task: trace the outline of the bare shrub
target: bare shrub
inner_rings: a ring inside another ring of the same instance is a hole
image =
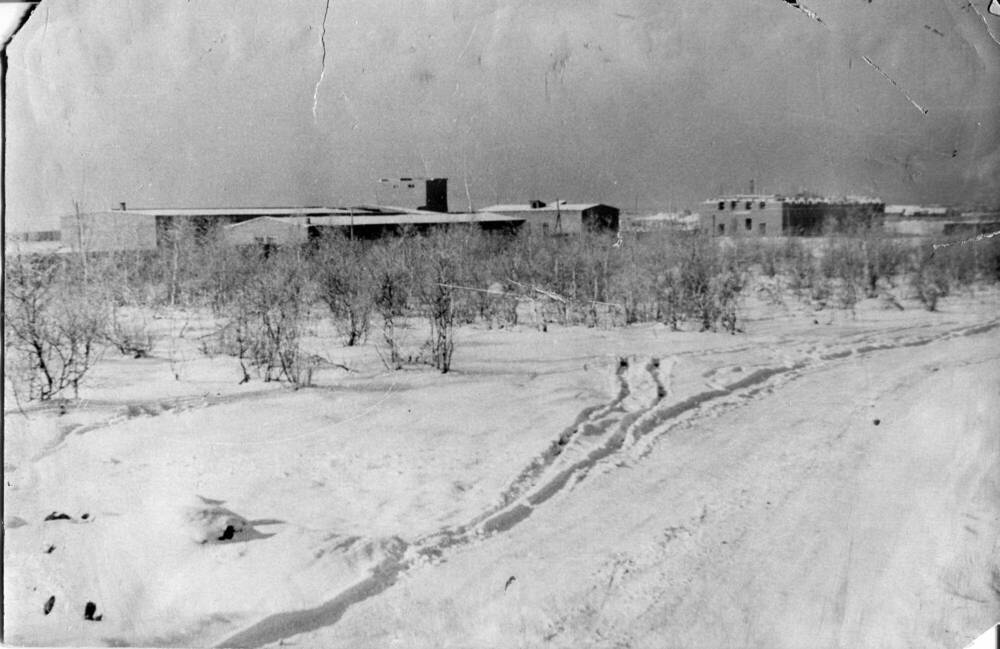
[[[120,307],[114,306],[111,311],[105,336],[106,341],[124,355],[131,356],[136,359],[147,358],[155,345],[156,337],[152,332],[146,319],[141,313],[126,313]]]
[[[443,373],[450,371],[454,350],[456,317],[463,307],[462,301],[469,299],[459,287],[469,275],[465,251],[472,249],[474,236],[470,230],[445,229],[437,230],[417,240],[417,257],[419,264],[415,286],[422,310],[430,325],[430,336],[428,343],[431,364]]]
[[[975,242],[978,252],[977,257],[977,261],[984,280],[991,282],[1000,282],[1000,238],[996,237],[992,237],[988,239],[982,239]]]
[[[935,242],[931,247],[934,262],[952,286],[970,287],[979,282],[1000,282],[1000,238],[969,237],[962,239],[954,239]],[[917,267],[923,262],[923,257],[917,257]]]
[[[910,283],[916,297],[927,311],[936,311],[939,299],[947,295],[949,291],[948,275],[945,266],[947,261],[943,256],[935,255],[935,250],[931,249],[918,253],[915,266],[910,275]]]
[[[188,327],[189,323],[186,319],[177,328],[177,320],[173,317],[169,317],[169,331],[167,337],[167,347],[166,352],[172,375],[177,381],[181,381],[181,370],[185,366],[188,359],[182,350],[180,341],[185,338],[185,333]]]
[[[486,302],[485,316],[490,327],[497,326],[501,328],[508,326],[516,326],[518,322],[518,313],[519,297],[507,284],[501,281],[493,281],[487,285],[487,291],[483,294]]]
[[[821,254],[820,267],[823,277],[832,280],[837,279],[857,285],[863,284],[865,260],[860,240],[845,236],[830,236],[825,239]]]
[[[466,278],[470,283],[470,292],[466,301],[468,305],[466,316],[472,315],[487,323],[490,328],[517,324],[517,295],[512,293],[510,286],[507,260],[514,256],[515,239],[505,234],[477,233],[470,240],[470,245],[462,251],[466,258],[462,265],[466,271]]]
[[[860,293],[867,282],[868,271],[864,239],[846,235],[831,235],[826,238],[821,253],[820,269],[831,297],[836,299],[835,305],[854,312],[854,308],[860,298]],[[826,295],[820,295],[818,301],[826,302]]]
[[[745,283],[742,272],[735,257],[724,255],[715,241],[704,235],[687,237],[679,262],[679,297],[682,308],[688,317],[700,323],[702,331],[716,330],[720,323],[724,329],[733,333],[737,330],[736,319],[736,303]]]
[[[640,245],[637,240],[630,240],[618,250],[611,247],[611,241],[607,241],[603,251],[598,253],[605,257],[604,272],[591,273],[595,284],[594,295],[600,295],[598,282],[607,285],[614,301],[621,304],[624,312],[624,321],[626,325],[644,321],[654,321],[662,307],[661,282],[666,280],[660,269],[666,264],[662,258],[657,258],[653,245]],[[615,253],[615,259],[613,264],[608,257],[613,249]]]
[[[676,331],[680,329],[680,324],[684,320],[686,311],[685,302],[685,297],[679,268],[672,268],[663,273],[662,279],[659,283],[659,320],[670,326],[672,330]]]
[[[166,297],[168,304],[172,307],[188,299],[193,290],[198,265],[198,234],[196,226],[186,219],[177,219],[162,226],[161,243],[159,250],[160,261],[166,286]]]
[[[758,239],[753,242],[758,251],[757,261],[764,276],[772,278],[777,276],[781,269],[782,263],[782,250],[774,241],[765,239]]]
[[[259,373],[264,381],[283,380],[297,388],[311,385],[313,367],[302,349],[301,344],[312,298],[312,287],[299,248],[287,247],[265,256],[261,251],[233,252],[243,255],[245,274],[227,307],[228,321],[220,333],[223,348],[239,358],[243,372],[242,382],[249,380],[247,363]]]
[[[323,237],[312,259],[315,270],[315,276],[319,296],[329,309],[335,325],[342,335],[346,346],[353,346],[366,340],[369,331],[372,311],[374,307],[374,283],[364,245],[358,241],[349,239],[339,234],[330,234]]]
[[[906,265],[908,257],[908,251],[904,245],[880,232],[869,229],[858,233],[862,238],[861,245],[865,266],[865,295],[870,298],[879,296],[879,283],[884,282],[891,287],[894,283],[894,278]]]
[[[379,354],[388,369],[397,370],[403,368],[403,355],[401,351],[400,328],[401,321],[405,314],[411,288],[411,279],[408,262],[411,246],[408,238],[397,238],[376,246],[370,251],[371,259],[370,271],[372,278],[374,308],[382,320],[381,338],[387,350],[385,354]]]
[[[745,285],[745,279],[742,272],[734,265],[729,265],[713,278],[712,288],[714,300],[715,317],[724,330],[730,333],[738,332],[737,309],[737,304],[739,296]],[[713,322],[713,331],[716,326]]]
[[[790,237],[785,240],[781,250],[781,257],[783,261],[783,270],[788,277],[790,289],[799,296],[811,291],[818,278],[818,271],[816,261],[812,253],[799,239]]]
[[[904,245],[888,237],[882,232],[869,227],[856,227],[837,235],[828,236],[822,250],[821,268],[823,276],[834,286],[841,306],[852,310],[857,302],[863,297],[873,298],[879,296],[881,288],[888,288],[894,285],[894,277],[906,266],[908,251]]]
[[[104,341],[123,354],[137,359],[147,357],[155,346],[156,338],[149,323],[148,309],[155,300],[154,278],[150,276],[150,265],[148,251],[122,251],[88,255],[88,265],[91,281],[100,285],[100,289],[105,295],[109,309],[107,326],[104,332]]]
[[[70,387],[75,397],[79,397],[79,384],[99,357],[107,320],[107,295],[87,279],[77,261],[47,256],[9,256],[5,265],[5,298],[4,321],[6,337],[5,372],[15,392],[29,399],[48,400]]]

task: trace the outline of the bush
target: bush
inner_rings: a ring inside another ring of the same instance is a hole
[[[104,333],[105,342],[123,354],[137,358],[147,357],[153,348],[157,337],[151,332],[147,316],[147,308],[155,303],[155,280],[151,275],[150,256],[147,251],[129,251],[88,255],[88,271],[106,295],[109,308],[107,327]]]
[[[470,296],[459,287],[466,282],[470,274],[471,257],[467,253],[473,249],[474,243],[470,231],[449,229],[436,231],[417,240],[416,256],[419,264],[416,268],[417,272],[415,285],[423,313],[430,325],[430,336],[427,346],[430,352],[431,364],[443,373],[450,371],[454,347],[454,336],[456,317],[463,309]]]
[[[688,317],[700,323],[702,331],[716,330],[720,323],[724,329],[733,333],[737,330],[736,319],[736,301],[744,286],[744,278],[735,255],[723,253],[715,241],[703,235],[687,237],[679,266],[679,295],[682,309]]]
[[[311,385],[314,364],[301,348],[301,342],[313,297],[313,290],[299,248],[287,247],[266,255],[261,251],[233,252],[243,257],[243,277],[233,292],[233,300],[225,307],[228,323],[223,327],[222,335],[230,353],[239,358],[243,372],[241,383],[249,380],[248,363],[267,381],[284,380],[296,387]]]
[[[820,265],[822,275],[835,291],[842,308],[853,309],[856,303],[864,297],[871,298],[877,297],[883,288],[894,286],[894,277],[907,265],[908,252],[906,246],[886,236],[878,230],[856,228],[841,234],[827,236],[823,246]]]
[[[23,395],[28,399],[48,400],[71,387],[75,398],[79,396],[79,384],[101,354],[100,342],[105,336],[108,315],[107,294],[90,281],[77,261],[49,256],[9,256],[5,265],[5,298],[4,321],[6,335],[5,372],[16,394]]]
[[[870,298],[877,297],[879,293],[879,282],[884,281],[892,286],[895,277],[907,262],[908,252],[905,246],[879,232],[867,231],[862,241],[862,256],[864,260],[865,280],[865,288],[866,296]]]
[[[106,342],[113,346],[121,353],[137,359],[148,357],[154,346],[156,338],[150,330],[147,322],[143,316],[134,313],[126,315],[121,308],[112,308],[104,338]]]
[[[786,238],[781,251],[784,271],[788,276],[790,288],[799,295],[811,290],[818,279],[818,271],[816,261],[812,253],[798,238]]]
[[[367,339],[374,302],[374,282],[364,244],[347,238],[340,234],[323,236],[312,258],[319,297],[326,304],[337,328],[343,336],[346,346],[353,346]]]
[[[386,354],[380,352],[380,356],[387,368],[394,370],[402,369],[403,363],[400,341],[400,320],[404,317],[411,287],[408,259],[412,256],[410,242],[404,237],[380,243],[371,250],[371,263],[369,269],[371,275],[373,291],[373,307],[382,320],[381,338],[386,347]]]
[[[910,282],[916,297],[927,311],[936,311],[939,298],[947,295],[949,291],[949,285],[947,273],[945,268],[946,260],[932,249],[920,252],[910,277]]]

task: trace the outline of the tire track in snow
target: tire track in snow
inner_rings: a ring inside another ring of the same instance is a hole
[[[402,543],[400,552],[386,558],[373,570],[371,575],[317,607],[272,615],[218,643],[219,647],[257,647],[335,624],[351,606],[377,595],[395,584],[400,575],[412,567],[440,557],[449,547],[471,543],[508,530],[530,517],[534,510],[571,485],[585,478],[591,469],[623,448],[630,437],[633,445],[645,437],[649,438],[637,459],[647,456],[654,443],[685,415],[728,397],[743,395],[753,399],[765,386],[851,357],[864,356],[881,351],[920,346],[964,336],[979,335],[1000,328],[1000,319],[982,325],[963,327],[929,335],[883,339],[879,336],[862,335],[843,346],[834,345],[778,366],[761,368],[734,382],[696,394],[676,403],[664,403],[669,392],[661,372],[661,360],[654,358],[641,369],[655,388],[655,399],[636,410],[628,413],[625,406],[637,386],[627,377],[634,364],[622,358],[616,371],[620,391],[609,403],[583,409],[571,426],[564,430],[548,449],[527,467],[501,496],[500,503],[464,526],[444,530],[422,538],[411,544]],[[580,440],[599,436],[600,442],[587,444]],[[566,460],[569,455],[584,456],[574,460]]]
[[[539,504],[561,489],[566,480],[545,481],[540,489],[534,489],[540,477],[560,458],[571,443],[582,436],[583,431],[608,430],[627,413],[623,405],[632,394],[633,388],[627,377],[631,365],[627,358],[620,358],[615,372],[618,394],[608,403],[586,408],[577,417],[573,424],[562,431],[547,449],[526,468],[501,495],[500,504],[486,511],[467,524],[453,529],[445,529],[410,544],[401,541],[399,553],[391,555],[378,564],[369,576],[317,607],[271,615],[220,642],[217,647],[258,647],[296,635],[335,624],[350,606],[375,596],[392,586],[403,572],[417,564],[440,557],[447,548],[472,542],[488,534],[502,532],[528,517],[535,507],[518,502],[525,492]],[[538,492],[549,493],[539,501]],[[568,480],[569,473],[559,472]]]

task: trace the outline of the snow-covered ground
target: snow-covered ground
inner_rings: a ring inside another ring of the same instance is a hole
[[[6,643],[51,645],[476,647],[551,646],[710,647],[959,647],[1000,617],[1000,292],[985,289],[944,299],[937,314],[906,302],[902,311],[871,299],[858,305],[855,315],[747,299],[743,334],[673,332],[659,324],[607,330],[557,326],[495,330],[473,325],[460,331],[452,373],[441,375],[427,367],[385,372],[373,344],[349,350],[320,335],[327,357],[351,369],[324,369],[313,388],[295,391],[256,380],[241,386],[235,360],[198,353],[199,327],[184,326],[184,339],[162,336],[152,358],[137,360],[107,354],[81,392],[81,405],[19,408],[8,398],[4,435],[4,622]],[[166,333],[198,317],[175,314],[156,323]],[[83,619],[89,601],[100,620]]]

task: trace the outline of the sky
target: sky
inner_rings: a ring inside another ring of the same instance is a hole
[[[134,207],[347,205],[385,202],[383,177],[448,176],[452,210],[536,199],[602,202],[643,212],[690,208],[721,192],[747,191],[751,178],[766,192],[875,195],[891,203],[996,204],[1000,191],[1000,18],[987,14],[987,0],[812,0],[797,7],[782,0],[715,2],[704,0],[288,0],[250,1],[44,0],[8,48],[6,216],[8,229],[55,229],[61,214],[103,210],[122,202]]]

